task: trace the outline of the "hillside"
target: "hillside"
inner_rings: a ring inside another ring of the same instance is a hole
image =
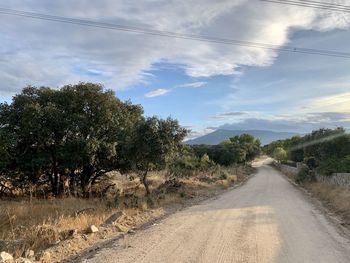
[[[200,137],[190,140],[186,141],[187,144],[206,144],[213,145],[218,144],[227,139],[231,137],[245,133],[248,133],[261,140],[262,145],[268,144],[271,142],[276,140],[289,138],[298,135],[297,133],[289,132],[277,132],[265,130],[230,130],[218,129],[218,130]]]

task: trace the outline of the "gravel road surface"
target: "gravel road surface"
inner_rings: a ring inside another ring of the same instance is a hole
[[[256,163],[259,172],[245,184],[218,197],[176,213],[163,220],[151,227],[128,236],[124,239],[117,241],[111,246],[102,249],[88,259],[81,261],[87,263],[99,262],[103,263],[116,262],[120,263],[133,262],[209,262],[301,262],[334,263],[339,262],[350,263],[350,238],[334,224],[317,207],[306,194],[294,186],[281,174],[266,164],[268,160]]]

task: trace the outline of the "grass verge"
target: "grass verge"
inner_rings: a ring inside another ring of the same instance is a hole
[[[118,195],[113,191],[104,198],[86,199],[70,198],[47,200],[31,200],[22,199],[0,200],[0,251],[6,250],[16,257],[23,256],[28,249],[32,249],[37,253],[49,248],[52,255],[50,262],[59,262],[65,258],[69,257],[90,246],[95,242],[120,232],[124,232],[134,227],[141,225],[170,211],[174,211],[189,204],[193,201],[207,198],[219,193],[227,188],[244,180],[255,171],[251,166],[225,168],[225,176],[214,176],[202,173],[193,177],[179,179],[176,187],[167,185],[164,173],[155,173],[150,175],[149,181],[152,192],[151,197],[144,197],[144,190],[137,178],[131,182],[120,176],[116,183]],[[118,228],[110,228],[100,227],[99,234],[87,235],[85,230],[92,225],[100,226],[111,215],[118,211],[123,211],[123,215],[118,221]],[[73,230],[78,234],[74,237],[69,236]]]

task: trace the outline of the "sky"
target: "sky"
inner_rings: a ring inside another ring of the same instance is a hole
[[[0,102],[11,102],[12,96],[28,85],[57,88],[82,81],[100,83],[107,89],[112,89],[120,99],[143,105],[146,116],[172,117],[178,119],[181,125],[191,129],[190,138],[199,136],[219,128],[232,129],[256,129],[305,133],[321,127],[333,128],[339,126],[350,127],[350,59],[306,54],[276,50],[222,44],[141,34],[6,15],[0,13]],[[180,33],[215,37],[275,45],[281,48],[286,46],[337,51],[350,53],[350,13],[270,3],[257,0],[151,0],[134,1],[110,0],[89,1],[85,0],[2,0],[0,7],[39,13]],[[346,5],[348,1],[323,0],[321,1]]]

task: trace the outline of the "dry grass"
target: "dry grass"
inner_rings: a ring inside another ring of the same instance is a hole
[[[0,201],[0,239],[7,240],[24,240],[25,242],[20,250],[31,248],[36,251],[47,247],[56,243],[66,235],[67,230],[73,229],[82,230],[93,224],[97,225],[102,223],[113,211],[103,201],[95,199],[88,200],[84,199],[67,198],[67,199],[48,200],[18,201]],[[94,210],[75,216],[75,212],[85,208],[94,208]],[[16,254],[22,252],[18,250]]]
[[[24,245],[12,251],[16,256],[20,256],[26,249],[32,249],[36,252],[49,247],[66,238],[68,231],[74,229],[81,231],[92,225],[100,225],[113,213],[118,210],[122,209],[128,220],[124,222],[124,226],[131,227],[139,222],[147,220],[148,217],[147,212],[151,209],[170,207],[177,205],[183,205],[186,200],[199,196],[207,196],[214,193],[219,189],[224,189],[235,183],[243,180],[254,170],[248,166],[242,167],[225,168],[225,177],[209,175],[203,173],[195,177],[180,179],[181,186],[173,191],[152,195],[147,198],[144,195],[144,189],[138,178],[131,180],[116,173],[112,181],[116,183],[116,187],[110,189],[109,193],[105,199],[85,199],[71,198],[47,200],[7,200],[0,201],[0,240],[25,240]],[[149,182],[150,188],[154,193],[167,179],[164,172],[154,172],[149,175]],[[77,216],[74,213],[86,208],[94,208],[94,210],[89,210]],[[130,201],[128,196],[133,199],[135,206],[131,206],[125,205],[125,201]],[[211,178],[212,181],[206,182],[199,179],[204,176]],[[116,203],[116,197],[120,201]]]
[[[325,183],[318,182],[314,183],[310,183],[305,185],[306,189],[307,189],[315,196],[328,206],[332,211],[341,216],[345,223],[343,224],[350,225],[350,189],[336,186],[327,184]]]

